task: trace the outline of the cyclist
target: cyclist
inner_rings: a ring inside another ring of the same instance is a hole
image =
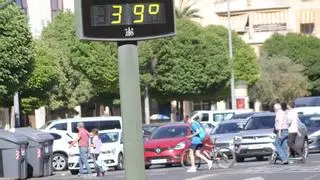
[[[202,127],[200,123],[190,118],[188,118],[188,123],[192,124],[191,125],[191,135],[189,136],[187,136],[187,138],[191,138],[191,142],[189,154],[191,163],[191,165],[190,169],[187,170],[187,172],[196,172],[195,159],[194,155],[195,155],[208,163],[208,168],[211,169],[212,165],[212,161],[206,158],[200,151],[203,145],[202,143],[206,135],[204,128]]]

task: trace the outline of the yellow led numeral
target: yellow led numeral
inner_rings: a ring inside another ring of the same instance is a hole
[[[113,24],[121,24],[121,20],[122,10],[122,6],[120,5],[113,5],[112,8],[114,9],[118,9],[118,11],[114,13],[112,13],[112,17],[113,16],[117,18],[117,20],[114,20],[110,23]]]
[[[148,11],[150,15],[155,15],[159,13],[159,8],[160,8],[159,4],[150,4],[149,7]]]
[[[134,5],[134,15],[139,16],[139,19],[134,20],[134,23],[142,23],[144,20],[144,5],[140,4],[136,5]]]

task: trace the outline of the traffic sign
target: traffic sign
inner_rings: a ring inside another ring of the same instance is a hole
[[[75,8],[77,20],[77,34],[80,39],[89,40],[118,41],[134,41],[150,39],[171,36],[175,36],[174,6],[173,0],[77,0],[75,3]]]

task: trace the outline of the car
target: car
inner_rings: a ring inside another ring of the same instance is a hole
[[[239,134],[245,124],[247,123],[248,119],[236,119],[232,120],[226,121],[220,123],[210,134],[210,136],[213,142],[216,138],[215,144],[215,147],[227,147],[233,150],[234,150],[234,137]]]
[[[263,160],[265,156],[270,156],[275,150],[274,143],[276,136],[273,131],[274,131],[275,117],[275,113],[271,112],[264,112],[260,113],[256,113],[251,116],[244,128],[244,130],[239,133],[234,139],[236,158],[237,162],[243,162],[245,158],[254,157],[258,160]],[[302,136],[295,140],[300,145],[306,156],[308,153],[308,138],[306,127],[299,120],[299,131],[301,132]]]
[[[99,155],[99,159],[101,159],[106,163],[109,168],[113,168],[117,170],[122,170],[124,167],[124,161],[123,140],[123,135],[122,130],[118,129],[116,130],[111,130],[99,131],[99,135],[101,139],[102,143],[101,150],[101,154]],[[79,170],[79,165],[78,161],[79,157],[79,149],[77,152],[72,154],[70,152],[69,156],[69,160],[68,164],[71,174],[78,174]],[[90,155],[88,158],[89,165],[91,169],[94,169],[93,159]]]
[[[207,122],[212,124],[215,126],[216,126],[221,122],[226,120],[230,120],[234,115],[239,114],[253,112],[253,110],[251,109],[242,109],[238,110],[226,110],[220,111],[204,110],[194,111],[191,116],[191,119],[198,121],[202,123],[207,123]]]
[[[45,130],[42,132],[45,132],[49,133],[54,137],[53,148],[52,163],[52,167],[54,171],[62,171],[67,169],[68,167],[68,155],[71,151],[75,151],[78,149],[73,148],[69,148],[70,144],[72,143],[73,139],[68,133],[64,131],[54,130]]]
[[[186,138],[186,136],[190,135],[191,129],[190,124],[186,123],[170,123],[160,127],[153,133],[151,137],[144,142],[144,152],[145,166],[147,170],[150,166],[155,165],[166,165],[168,168],[174,164],[180,164],[181,160],[181,156],[184,150],[188,149],[191,143],[189,139]]]
[[[77,134],[78,131],[76,127],[79,122],[81,122],[84,124],[84,128],[88,131],[91,132],[93,128],[98,128],[100,131],[105,130],[118,129],[122,129],[122,118],[119,116],[102,116],[100,117],[79,117],[67,119],[62,119],[49,121],[44,124],[40,129],[41,130],[59,130],[68,132],[73,138],[75,138]]]
[[[311,115],[300,115],[299,118],[305,125],[306,126],[309,139],[309,151],[312,152],[320,152],[320,114],[315,114]]]
[[[149,138],[152,134],[153,133],[162,125],[164,124],[162,123],[153,123],[151,124],[147,124],[143,125],[143,139],[145,140]]]

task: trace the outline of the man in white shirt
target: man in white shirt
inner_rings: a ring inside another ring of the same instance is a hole
[[[288,131],[289,133],[288,138],[288,142],[287,142],[289,147],[293,150],[300,156],[302,155],[302,151],[301,147],[297,146],[297,144],[295,144],[295,139],[296,141],[297,136],[301,136],[298,129],[299,125],[299,120],[298,113],[293,109],[294,107],[294,103],[289,103],[287,106],[288,110],[287,111],[287,118],[289,126]]]
[[[282,162],[282,164],[288,164],[288,157],[289,155],[287,142],[288,130],[288,125],[287,121],[286,114],[282,109],[280,104],[276,103],[274,106],[275,114],[276,112],[275,123],[275,132],[277,136],[274,143],[275,145],[276,150]]]

